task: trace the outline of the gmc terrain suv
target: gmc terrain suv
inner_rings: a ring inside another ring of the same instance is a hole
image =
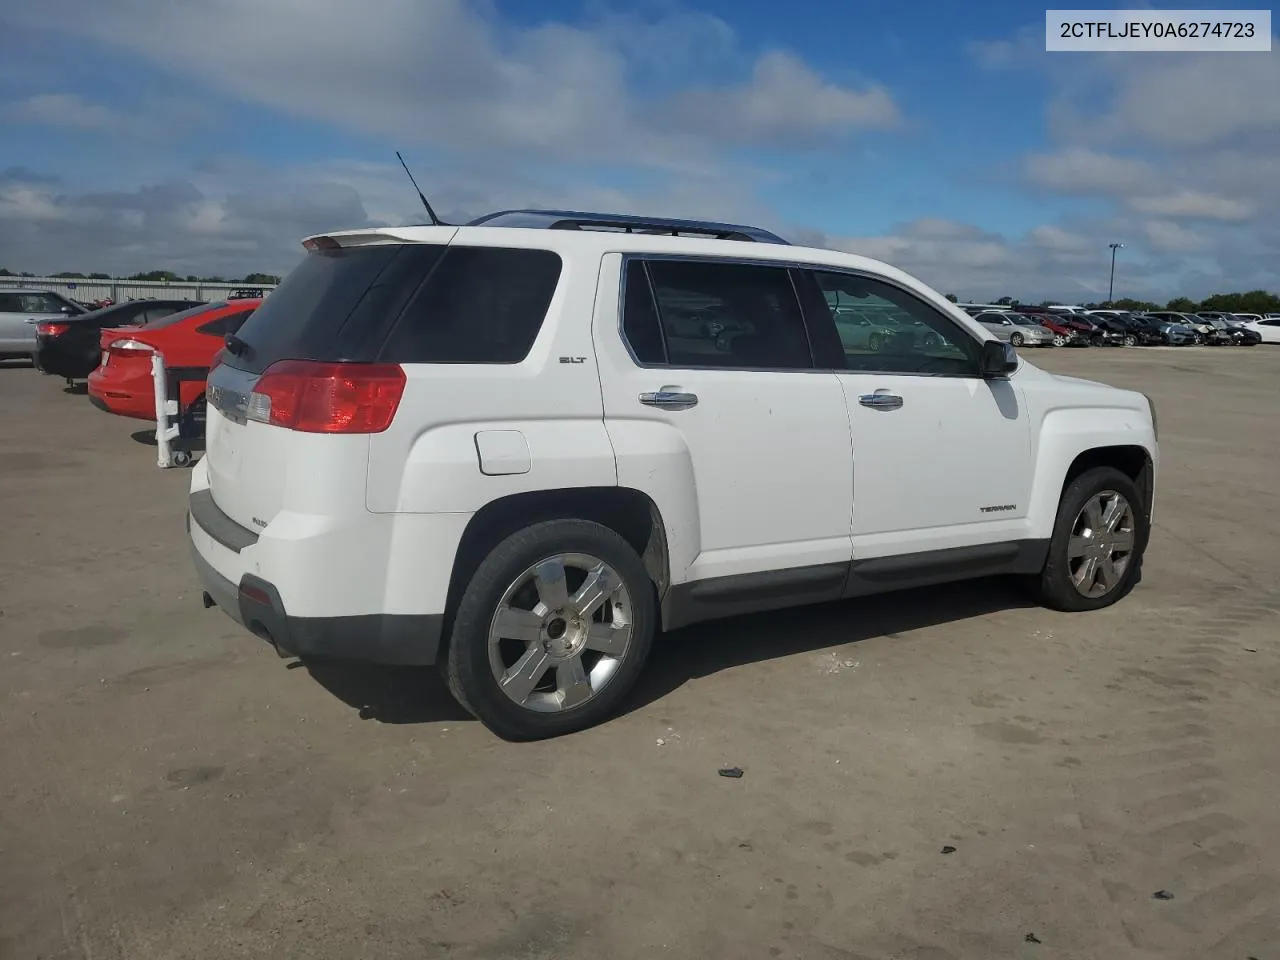
[[[221,351],[208,380],[207,454],[193,472],[187,523],[205,598],[287,655],[440,666],[458,700],[501,737],[530,740],[597,724],[617,708],[642,671],[655,633],[704,620],[999,573],[1021,575],[1052,608],[1094,610],[1121,599],[1137,581],[1149,529],[1158,456],[1155,414],[1146,395],[1040,371],[929,287],[886,264],[839,252],[793,246],[764,230],[734,225],[567,212],[508,211],[461,226],[415,226],[330,233],[303,242],[309,254]],[[871,346],[840,335],[832,304],[909,318]]]

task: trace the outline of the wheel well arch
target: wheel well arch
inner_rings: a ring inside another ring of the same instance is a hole
[[[1091,448],[1078,454],[1067,469],[1062,486],[1064,492],[1068,485],[1085,472],[1098,467],[1110,467],[1118,470],[1133,480],[1142,494],[1145,508],[1149,513],[1152,502],[1153,486],[1153,463],[1150,453],[1146,448],[1136,445],[1116,445]]]
[[[596,522],[615,531],[638,553],[660,598],[665,592],[670,580],[666,530],[660,511],[652,499],[641,491],[626,487],[575,487],[515,494],[491,501],[474,514],[464,530],[457,549],[451,574],[446,609],[446,621],[450,621],[471,576],[492,548],[512,533],[535,523],[559,519],[578,519]]]

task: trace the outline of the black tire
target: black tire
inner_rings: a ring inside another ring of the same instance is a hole
[[[1036,585],[1038,598],[1046,606],[1059,611],[1076,612],[1100,609],[1109,606],[1128,594],[1140,579],[1143,556],[1149,539],[1149,521],[1147,507],[1137,485],[1125,474],[1112,467],[1097,467],[1083,473],[1068,484],[1061,498],[1046,562]],[[1088,597],[1079,592],[1072,581],[1068,547],[1076,520],[1088,501],[1097,494],[1106,491],[1115,491],[1128,500],[1133,512],[1134,544],[1129,563],[1117,584],[1102,596]]]
[[[448,686],[458,702],[497,735],[507,740],[524,741],[555,737],[594,726],[610,717],[633,687],[649,655],[658,620],[655,587],[637,553],[618,533],[603,525],[579,519],[560,519],[533,524],[505,538],[488,553],[465,587],[452,622],[443,670]],[[612,678],[584,704],[554,712],[539,712],[514,702],[500,688],[489,661],[489,626],[506,589],[533,565],[551,556],[577,553],[596,557],[615,569],[630,593],[632,633],[629,648]]]
[[[1123,340],[1124,346],[1129,347],[1137,346],[1138,341],[1136,336],[1132,334],[1127,334]]]
[[[1024,338],[1022,334],[1018,332],[1013,332],[1010,337],[1010,344],[1016,347],[1021,347],[1024,343]]]

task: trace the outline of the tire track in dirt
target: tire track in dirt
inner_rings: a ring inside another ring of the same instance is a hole
[[[1134,666],[1121,666],[1109,688],[1126,695],[1126,707],[1110,717],[1124,734],[1092,770],[1090,780],[1078,779],[1078,794],[1110,793],[1113,807],[1081,811],[1089,852],[1129,942],[1135,949],[1198,960],[1259,956],[1280,941],[1280,879],[1263,848],[1264,831],[1242,819],[1235,809],[1223,755],[1224,740],[1238,731],[1221,729],[1214,704],[1230,699],[1247,676],[1242,669],[1240,633],[1280,616],[1280,598],[1216,590],[1207,617],[1170,625],[1169,635],[1185,639]],[[1173,903],[1152,898],[1156,890],[1175,891]],[[1142,719],[1124,731],[1137,715]]]

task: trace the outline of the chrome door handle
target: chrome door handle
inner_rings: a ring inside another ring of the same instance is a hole
[[[641,393],[639,399],[642,404],[668,409],[681,410],[695,406],[698,402],[697,394],[670,390],[665,388],[657,391]]]
[[[859,396],[859,403],[863,406],[876,409],[889,410],[900,409],[903,405],[903,398],[898,395],[877,393]]]

